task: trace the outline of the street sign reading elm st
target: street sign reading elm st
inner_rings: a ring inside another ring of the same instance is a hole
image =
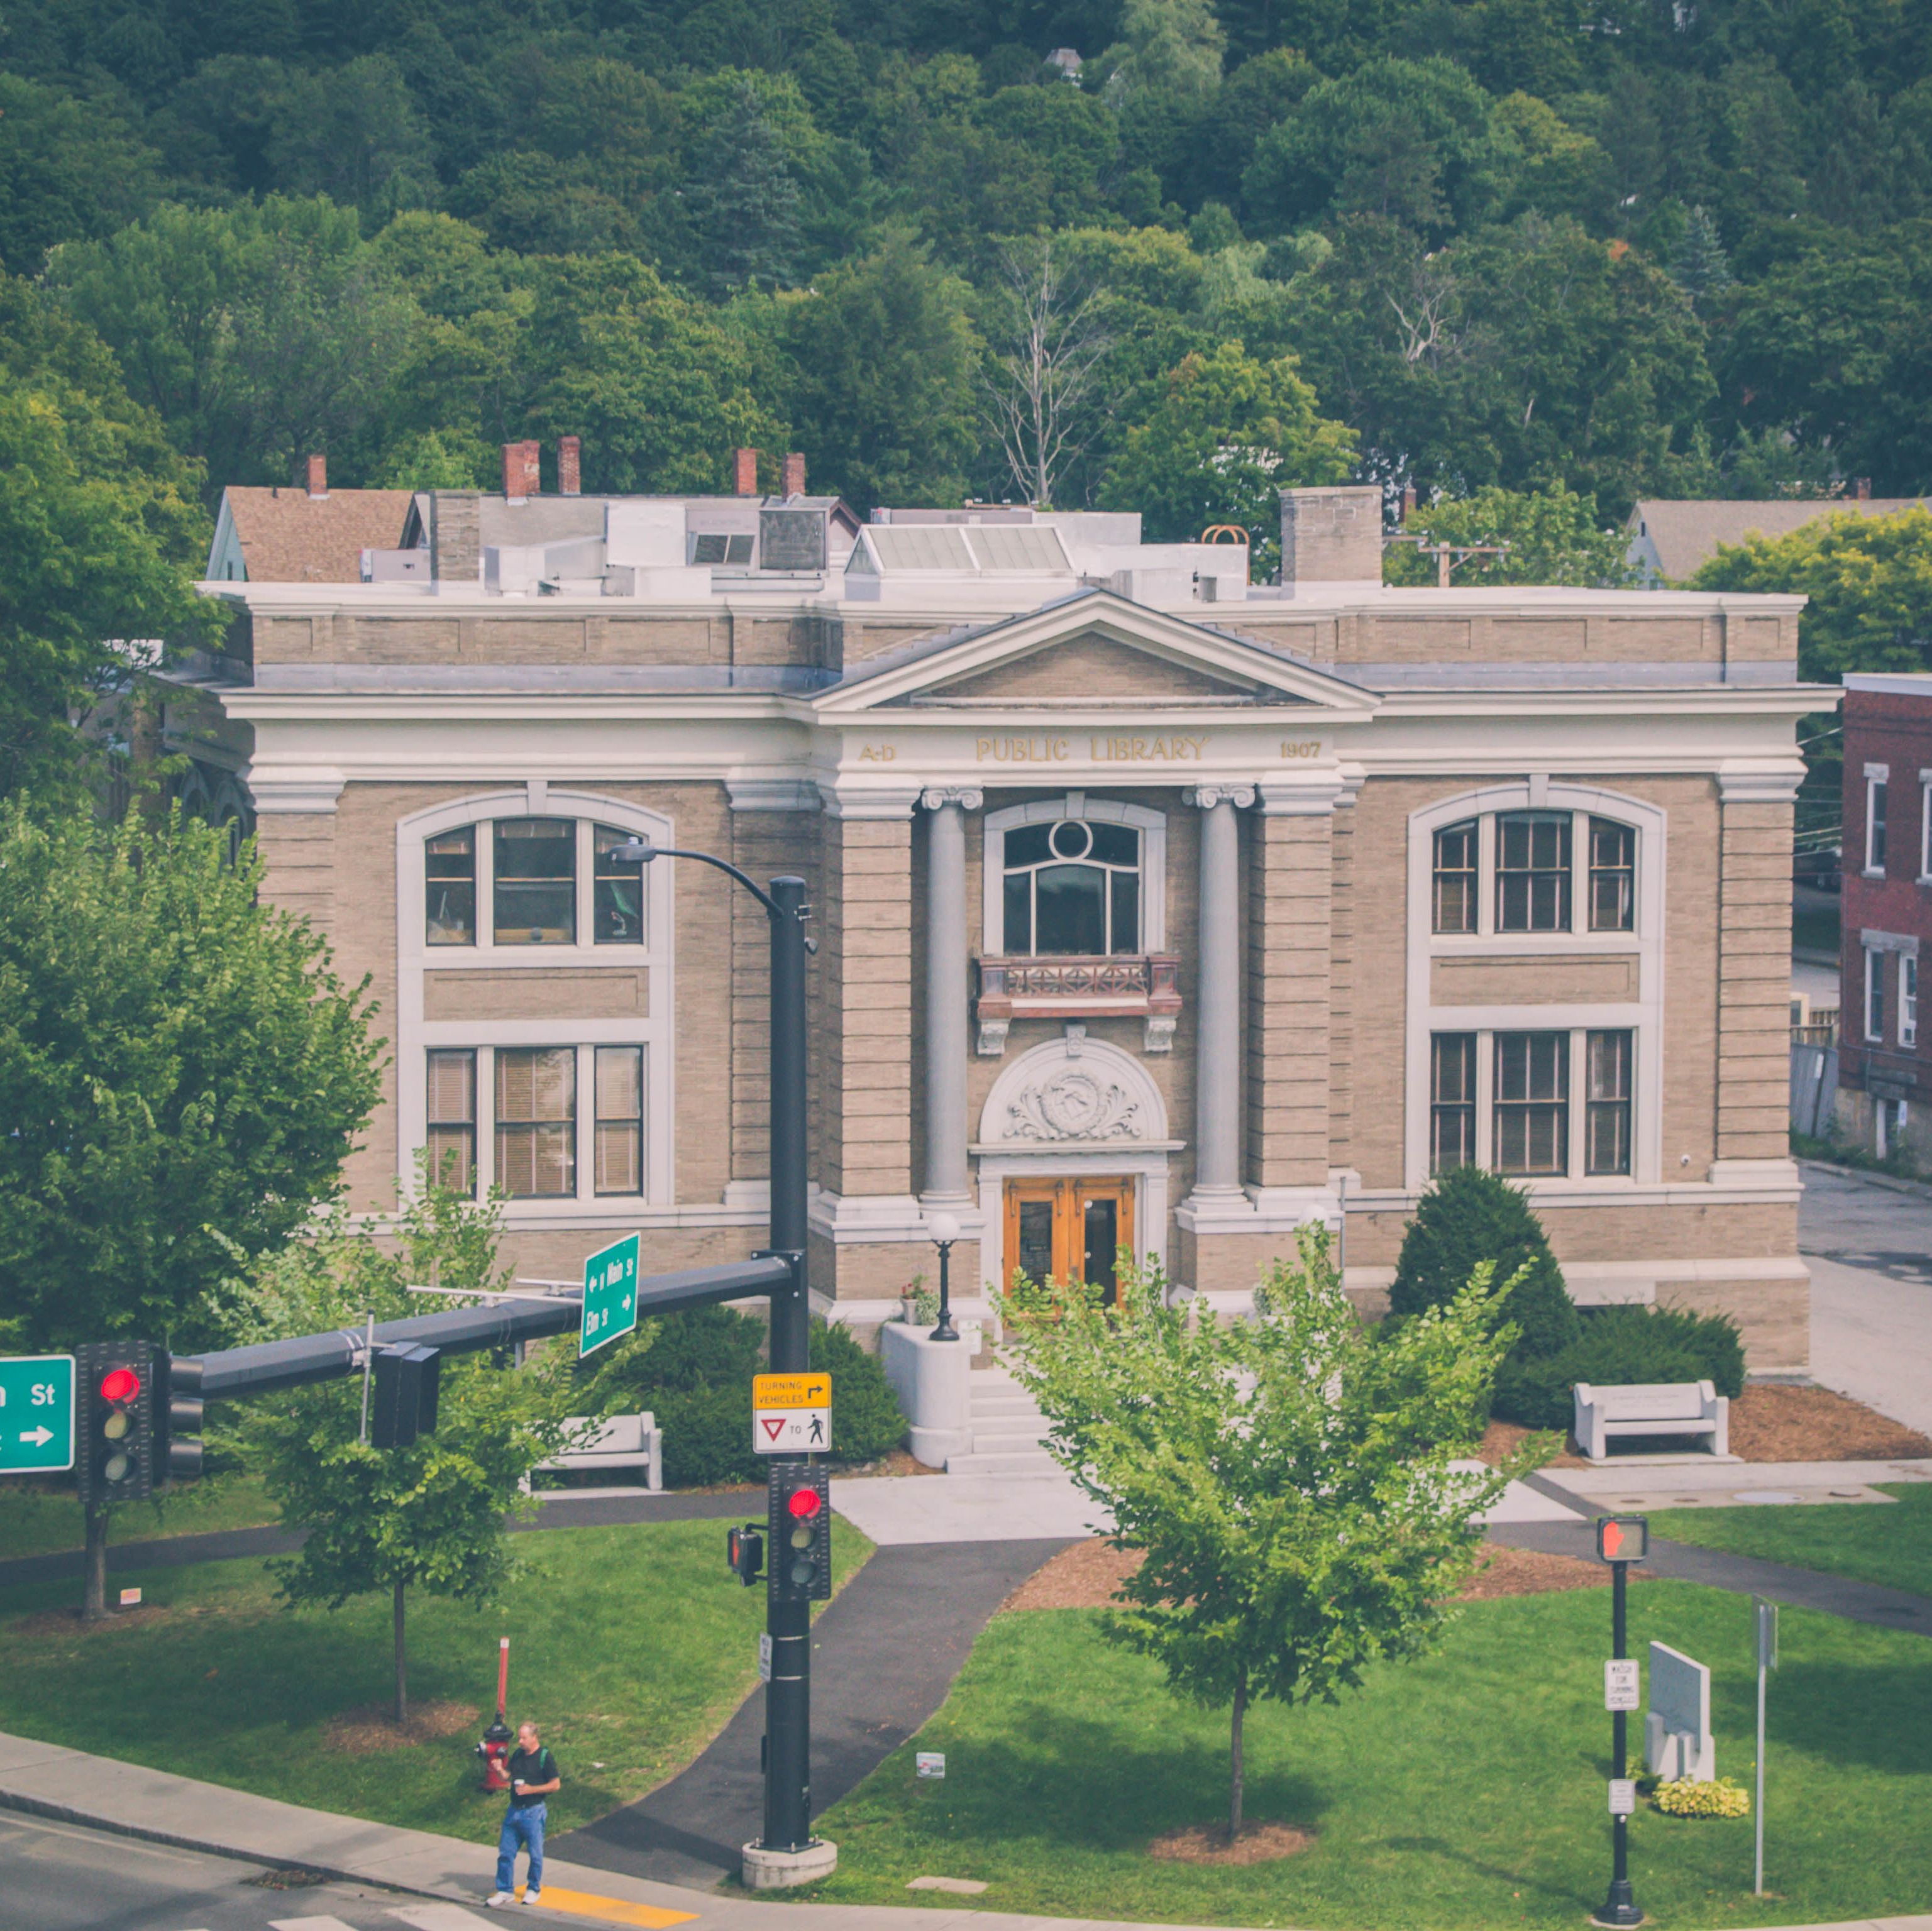
[[[639,1237],[634,1233],[591,1256],[585,1263],[580,1352],[582,1356],[632,1331],[638,1324],[637,1285],[640,1246]]]
[[[0,1359],[0,1473],[42,1473],[69,1470],[74,1464],[75,1366],[72,1356],[50,1355]]]

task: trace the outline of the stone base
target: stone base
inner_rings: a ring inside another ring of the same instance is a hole
[[[831,1875],[837,1866],[837,1845],[828,1840],[815,1840],[804,1849],[796,1851],[768,1850],[755,1843],[748,1843],[742,1848],[741,1880],[747,1889],[756,1891],[780,1890],[816,1882]]]

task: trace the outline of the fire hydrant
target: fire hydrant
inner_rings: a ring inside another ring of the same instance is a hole
[[[508,1638],[500,1639],[499,1690],[496,1717],[476,1747],[484,1765],[482,1790],[488,1794],[508,1790],[512,1783],[507,1770],[508,1747],[513,1735],[506,1723]]]

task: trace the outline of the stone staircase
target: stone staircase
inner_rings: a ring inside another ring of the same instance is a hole
[[[1042,1446],[1044,1420],[1034,1399],[1004,1367],[974,1370],[970,1377],[970,1417],[973,1436],[973,1452],[947,1458],[946,1474],[999,1477],[1058,1475],[1064,1472]]]

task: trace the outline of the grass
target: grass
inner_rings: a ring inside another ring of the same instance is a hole
[[[84,1628],[71,1615],[71,1582],[0,1591],[0,1729],[334,1812],[485,1842],[494,1841],[502,1800],[480,1793],[473,1746],[494,1705],[499,1636],[512,1637],[512,1720],[534,1716],[558,1758],[565,1782],[550,1804],[554,1831],[586,1822],[652,1789],[695,1756],[754,1685],[766,1593],[741,1587],[724,1567],[724,1524],[700,1521],[536,1532],[516,1539],[524,1570],[499,1612],[480,1612],[412,1592],[410,1605],[410,1684],[412,1703],[464,1703],[477,1711],[476,1726],[448,1739],[355,1756],[328,1742],[330,1718],[389,1696],[392,1671],[388,1597],[356,1598],[335,1613],[282,1608],[265,1564],[243,1561],[152,1572],[141,1579],[149,1609],[104,1626]],[[842,1584],[872,1553],[866,1539],[842,1522],[834,1537],[836,1581]]]
[[[1649,1516],[1654,1533],[1674,1540],[1932,1597],[1932,1483],[1879,1484],[1883,1492],[1897,1498],[1895,1505],[1764,1504],[1725,1508],[1659,1510]]]
[[[278,1513],[256,1477],[236,1475],[190,1484],[148,1501],[122,1504],[110,1516],[110,1544],[260,1525],[275,1522]],[[0,1558],[23,1557],[80,1549],[83,1543],[82,1518],[74,1489],[0,1482]]]
[[[926,1873],[987,1881],[973,1907],[1226,1924],[1460,1931],[1578,1924],[1604,1900],[1610,1857],[1604,1792],[1610,1744],[1600,1665],[1608,1649],[1608,1592],[1580,1591],[1470,1604],[1436,1658],[1372,1672],[1363,1690],[1333,1707],[1258,1708],[1248,1723],[1250,1817],[1312,1829],[1316,1844],[1295,1858],[1238,1868],[1157,1862],[1145,1854],[1152,1838],[1226,1817],[1226,1720],[1172,1698],[1155,1665],[1104,1642],[1094,1611],[1035,1611],[996,1617],[916,1747],[946,1753],[944,1781],[916,1781],[910,1743],[819,1822],[841,1849],[839,1871],[808,1895],[827,1902],[908,1904],[908,1881]],[[1921,1637],[1787,1609],[1771,1706],[1766,1898],[1751,1895],[1751,1822],[1672,1819],[1646,1810],[1632,1821],[1632,1867],[1639,1903],[1670,1927],[1789,1924],[1926,1910],[1932,1898],[1923,1823],[1932,1786],[1932,1645]],[[1632,1649],[1665,1639],[1712,1666],[1718,1771],[1749,1783],[1755,1714],[1748,1601],[1720,1591],[1660,1580],[1630,1592]]]

